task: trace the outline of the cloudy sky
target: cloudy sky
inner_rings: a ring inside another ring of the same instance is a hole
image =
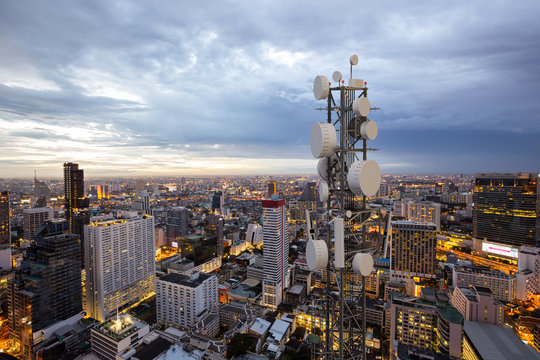
[[[318,73],[330,77],[334,69],[348,74],[348,56],[357,52],[360,60],[353,75],[368,81],[370,104],[382,108],[369,116],[379,124],[379,137],[370,145],[381,149],[369,156],[378,161],[384,173],[472,173],[482,171],[539,171],[540,139],[540,1],[300,1],[294,0],[234,1],[37,1],[1,1],[0,6],[0,177],[32,176],[35,168],[41,176],[60,176],[63,161],[78,162],[89,176],[110,175],[281,174],[316,172],[309,145],[309,134],[313,122],[326,120],[312,94],[313,79]]]

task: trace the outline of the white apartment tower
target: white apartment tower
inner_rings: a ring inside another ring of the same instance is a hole
[[[190,329],[209,312],[218,306],[218,283],[217,276],[198,272],[190,276],[174,273],[167,274],[159,278],[156,282],[156,304],[157,320],[162,323],[169,325]]]
[[[263,304],[274,309],[282,302],[283,293],[283,289],[287,287],[287,280],[289,249],[289,243],[285,204],[285,200],[262,200],[263,214],[263,240],[264,244],[263,261],[263,269],[264,273],[263,282]]]
[[[54,217],[54,209],[47,207],[43,207],[39,208],[32,208],[23,210],[23,238],[28,241],[34,241],[36,232],[39,226],[46,222],[48,220],[52,220]]]
[[[102,322],[110,315],[116,313],[117,308],[141,300],[154,292],[155,278],[154,223],[152,216],[144,215],[141,217],[137,216],[110,220],[93,221],[89,225],[85,225],[84,242],[86,271],[85,298],[83,302],[84,309],[89,316]]]

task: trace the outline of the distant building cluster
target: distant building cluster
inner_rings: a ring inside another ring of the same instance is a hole
[[[4,180],[0,185],[0,270],[3,306],[0,350],[23,359],[221,359],[235,355],[235,359],[289,358],[299,356],[322,358],[327,324],[326,299],[337,296],[336,273],[323,269],[309,271],[306,243],[310,236],[334,244],[333,227],[314,226],[326,214],[315,177],[296,177],[182,178],[106,178],[87,180],[78,164],[68,162],[63,165],[63,179]],[[360,217],[354,230],[374,256],[373,271],[367,276],[348,274],[350,291],[360,294],[365,283],[366,303],[359,298],[343,298],[343,306],[366,311],[365,340],[368,358],[413,359],[540,359],[540,271],[538,174],[491,174],[444,176],[386,175],[376,196],[366,198],[367,205],[378,212],[363,228]],[[360,325],[344,319],[345,325],[357,331]]]

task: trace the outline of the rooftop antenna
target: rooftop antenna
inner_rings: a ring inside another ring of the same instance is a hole
[[[310,236],[306,246],[307,267],[312,271],[322,271],[325,290],[323,294],[325,335],[324,345],[314,358],[323,358],[327,360],[341,359],[366,359],[366,277],[370,275],[374,263],[372,253],[375,249],[367,247],[367,225],[371,223],[372,215],[378,211],[368,206],[367,199],[375,195],[380,188],[381,174],[379,166],[375,161],[366,159],[368,151],[375,150],[367,147],[367,141],[375,139],[378,133],[377,124],[367,118],[371,108],[367,95],[366,83],[361,79],[352,79],[352,67],[358,64],[358,55],[353,55],[349,57],[350,69],[350,78],[347,87],[342,80],[341,72],[335,71],[331,78],[339,84],[333,88],[324,75],[319,75],[315,78],[313,88],[315,99],[326,100],[326,107],[322,109],[327,111],[326,121],[313,124],[310,137],[312,155],[319,160],[317,171],[320,177],[319,192],[321,202],[325,203],[326,210],[311,231],[316,235],[320,232],[326,234],[326,240]]]

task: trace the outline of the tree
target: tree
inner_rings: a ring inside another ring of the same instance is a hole
[[[247,353],[248,350],[252,350],[252,338],[247,334],[242,334],[240,333],[235,335],[227,345],[227,359],[229,359],[236,355],[241,355]]]

